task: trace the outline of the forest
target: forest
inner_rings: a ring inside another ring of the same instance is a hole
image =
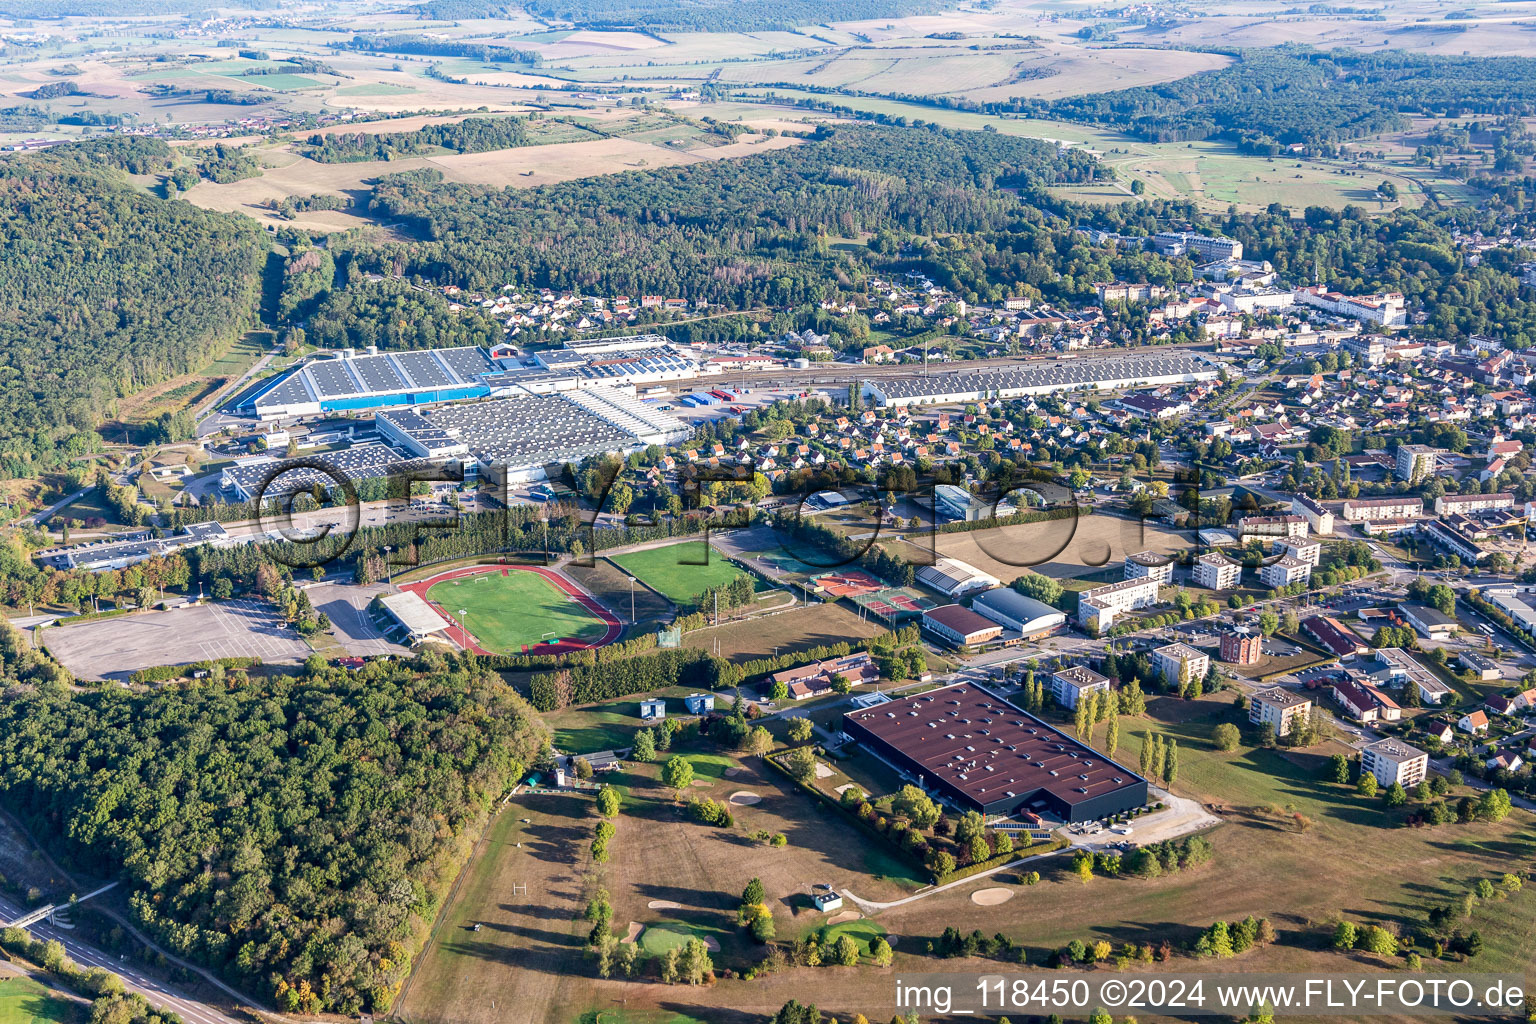
[[[313,136],[302,150],[304,156],[321,163],[336,163],[394,159],[431,153],[444,149],[454,152],[473,153],[520,147],[531,144],[527,119],[522,117],[477,117],[454,123],[432,124],[417,130],[388,133],[339,133]]]
[[[935,0],[698,0],[685,4],[670,0],[535,0],[526,6],[532,13],[545,20],[557,19],[592,28],[638,28],[654,31],[703,32],[747,32],[790,29],[829,22],[901,17],[931,12],[943,6]]]
[[[470,59],[491,63],[514,63],[532,65],[539,63],[541,57],[533,51],[458,40],[442,39],[431,36],[403,33],[386,35],[357,35],[348,41],[328,44],[336,49]]]
[[[854,258],[830,248],[828,236],[856,237],[861,231],[905,231],[926,235],[1000,228],[1040,214],[999,187],[1038,191],[1048,182],[1092,180],[1100,168],[1091,156],[1034,140],[937,128],[852,126],[821,130],[801,145],[734,160],[619,174],[528,189],[432,183],[402,176],[382,178],[374,190],[371,210],[384,221],[409,223],[428,243],[354,248],[351,256],[365,271],[415,273],[430,281],[487,290],[507,283],[619,294],[657,293],[731,304],[738,308],[804,303],[849,286],[863,273]]]
[[[259,227],[247,218],[208,212],[179,201],[165,202],[136,191],[111,172],[116,168],[143,170],[168,164],[169,147],[153,139],[120,139],[50,150],[46,156],[0,159],[0,351],[0,460],[9,474],[19,475],[47,467],[76,433],[95,429],[116,399],[205,364],[253,321],[260,292],[260,273],[268,246]]]
[[[110,688],[74,694],[57,688],[15,689],[0,706],[0,801],[39,835],[55,837],[54,853],[80,872],[124,878],[134,915],[159,942],[291,1013],[387,1011],[423,943],[440,900],[465,859],[492,802],[522,775],[546,743],[546,732],[527,705],[499,677],[464,660],[430,656],[413,663],[374,662],[357,674],[326,667],[318,657],[300,674],[246,682],[238,669],[206,686],[168,687],[136,694]]]
[[[1368,52],[1322,51],[1306,47],[1234,51],[1231,66],[1151,86],[1045,101],[1010,100],[996,108],[1100,124],[1161,142],[1223,138],[1262,154],[1293,143],[1321,147],[1401,127],[1410,112],[1454,116],[1536,113],[1536,59],[1516,57],[1481,58],[1437,56],[1401,51]]]

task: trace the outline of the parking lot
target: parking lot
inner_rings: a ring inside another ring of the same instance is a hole
[[[225,657],[258,657],[265,663],[299,663],[312,651],[277,615],[269,604],[249,599],[184,606],[170,611],[137,614],[44,630],[40,640],[60,662],[79,678],[124,680],[140,669],[163,665],[178,665]]]
[[[383,584],[364,587],[326,583],[312,586],[306,591],[315,610],[329,616],[333,625],[333,636],[346,650],[349,655],[367,657],[389,654],[398,655],[410,655],[410,649],[390,641],[375,627],[366,609],[376,594],[390,592],[397,589]]]

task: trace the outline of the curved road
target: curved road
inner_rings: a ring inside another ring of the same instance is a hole
[[[147,975],[134,962],[117,958],[84,943],[70,931],[42,921],[27,930],[37,939],[60,941],[71,960],[85,967],[101,967],[120,977],[128,991],[142,995],[152,1006],[173,1012],[192,1024],[243,1024],[240,1020],[212,1006],[192,999],[169,985]],[[0,896],[0,918],[8,921],[23,917],[26,911],[4,896]]]

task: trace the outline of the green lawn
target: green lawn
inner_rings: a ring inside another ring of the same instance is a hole
[[[643,724],[638,716],[639,704],[637,697],[588,708],[567,709],[545,715],[544,719],[553,731],[553,742],[556,748],[564,752],[585,753],[632,746],[635,731]]]
[[[886,929],[876,922],[868,919],[860,919],[822,927],[818,933],[820,942],[823,948],[829,948],[841,935],[848,934],[858,943],[860,955],[866,957],[871,955],[870,946],[875,939],[886,934]]]
[[[0,974],[0,1024],[73,1024],[83,1018],[80,1006],[65,999],[28,977]]]
[[[677,604],[686,604],[703,591],[727,583],[743,571],[703,541],[692,540],[617,556],[610,559],[618,566]]]
[[[463,609],[462,622],[484,649],[501,653],[518,653],[526,646],[538,646],[553,632],[556,639],[594,639],[603,636],[607,626],[538,573],[510,570],[506,574],[486,573],[461,579],[443,581],[428,589],[426,597],[458,620]]]
[[[674,923],[666,925],[652,925],[646,927],[639,940],[640,945],[645,952],[654,956],[661,956],[671,949],[681,947],[691,938],[696,937],[693,929],[686,925]]]

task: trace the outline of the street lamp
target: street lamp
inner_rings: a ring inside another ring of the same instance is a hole
[[[461,639],[465,648],[469,648],[469,641],[467,633],[467,629],[464,624],[466,620],[466,610],[462,608],[458,610]]]
[[[636,622],[635,611],[635,592],[634,585],[636,581],[636,577],[630,574],[627,578],[630,585],[631,607],[631,621],[632,625]]]
[[[389,555],[392,549],[391,546],[385,545],[382,549],[384,553],[386,568],[387,583],[392,584],[392,576],[391,565]]]

